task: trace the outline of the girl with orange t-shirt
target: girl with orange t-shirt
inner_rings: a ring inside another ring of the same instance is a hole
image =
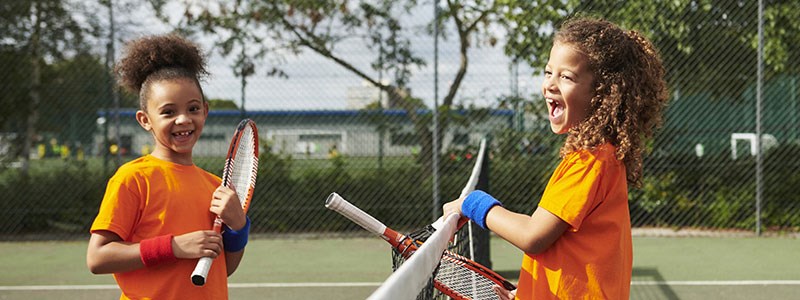
[[[93,223],[87,253],[87,265],[91,272],[97,274],[112,273],[122,292],[120,299],[228,299],[227,277],[236,270],[243,256],[250,224],[242,209],[236,193],[229,188],[220,186],[220,178],[194,165],[192,158],[192,151],[202,132],[209,108],[198,79],[207,74],[204,57],[196,45],[176,35],[142,37],[127,45],[126,55],[119,63],[116,70],[124,87],[140,97],[140,109],[136,114],[136,119],[143,128],[151,133],[156,144],[152,152],[121,166],[109,181],[98,214]],[[190,277],[199,257],[211,257],[216,259],[209,272],[206,284],[200,288],[191,283]],[[222,234],[210,230],[216,214],[221,217],[226,226]]]
[[[524,252],[517,291],[507,291],[499,287],[494,287],[501,299],[629,299],[632,264],[632,246],[627,192],[629,185],[640,186],[642,174],[642,153],[645,141],[661,123],[661,114],[668,98],[662,63],[659,54],[650,41],[636,31],[626,31],[607,21],[589,18],[575,18],[564,23],[556,33],[544,74],[542,91],[548,110],[551,129],[554,133],[568,135],[560,152],[562,160],[552,175],[535,211],[530,215],[516,213],[505,209],[499,201],[482,191],[475,191],[464,197],[445,204],[443,210],[445,216],[454,213],[462,214],[516,246]]]

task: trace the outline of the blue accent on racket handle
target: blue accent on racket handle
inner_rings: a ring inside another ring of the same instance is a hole
[[[246,222],[245,226],[241,229],[237,231],[230,228],[226,225],[223,233],[222,233],[224,249],[227,252],[236,252],[240,251],[245,248],[248,241],[248,238],[251,221],[250,221],[249,217],[246,217]]]
[[[463,201],[461,209],[463,215],[467,217],[483,228],[488,230],[486,223],[486,216],[491,208],[497,205],[502,206],[502,203],[485,192],[478,190],[476,190],[469,193],[467,197]]]

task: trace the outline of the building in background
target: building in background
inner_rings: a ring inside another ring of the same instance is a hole
[[[246,115],[257,123],[262,144],[266,142],[273,153],[289,154],[298,159],[310,158],[315,159],[328,157],[332,148],[341,155],[359,157],[378,156],[381,148],[384,156],[406,156],[413,155],[418,146],[411,122],[402,110],[383,110],[378,117],[375,113],[361,110],[319,110],[317,111],[250,111]],[[237,110],[210,111],[201,137],[192,154],[197,157],[225,156],[235,126],[241,118],[241,112]],[[484,135],[498,128],[508,128],[513,120],[513,110],[492,110],[484,121],[472,125],[468,130],[457,127],[450,128],[444,135],[443,149],[470,144],[477,144]],[[120,139],[122,143],[118,149],[127,155],[139,156],[143,154],[142,149],[152,149],[152,138],[150,133],[143,130],[134,118],[135,110],[125,110],[120,112]],[[103,130],[96,130],[93,154],[100,155],[108,146],[104,141]],[[384,122],[385,134],[379,133],[379,122]],[[115,126],[109,126],[109,136],[115,136]],[[99,112],[99,118],[103,118],[105,112]]]

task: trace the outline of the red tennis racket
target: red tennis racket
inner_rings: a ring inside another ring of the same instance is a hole
[[[222,176],[222,185],[234,190],[239,198],[243,209],[246,213],[250,205],[252,198],[256,180],[258,164],[258,134],[256,125],[251,119],[244,119],[238,125],[230,144]],[[198,262],[196,267],[191,276],[191,281],[196,285],[200,286],[204,285],[213,260],[208,257],[202,257]],[[218,215],[214,221],[213,230],[220,233],[223,224],[221,219]]]
[[[451,298],[460,300],[477,299],[500,299],[491,287],[496,284],[508,290],[513,290],[517,287],[492,270],[478,263],[452,252],[445,250],[434,278],[434,287]],[[373,217],[344,199],[336,193],[331,193],[324,203],[326,207],[339,213],[367,230],[381,237],[406,258],[412,256],[423,242],[404,235],[388,227]]]

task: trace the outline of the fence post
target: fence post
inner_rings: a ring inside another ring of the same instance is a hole
[[[490,253],[490,238],[489,231],[480,227],[470,222],[470,226],[472,226],[472,230],[473,252],[474,256],[473,260],[491,269],[492,265]],[[482,163],[481,170],[476,187],[476,190],[481,190],[488,193],[490,192],[489,174],[491,173],[490,168],[491,137],[486,137],[486,149]]]

